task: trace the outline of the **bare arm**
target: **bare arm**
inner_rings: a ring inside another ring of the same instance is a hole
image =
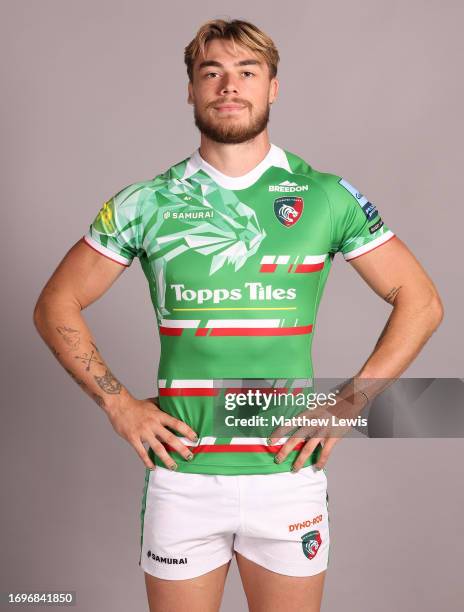
[[[371,354],[356,375],[351,379],[340,390],[335,407],[331,407],[329,415],[346,418],[356,417],[366,404],[365,391],[368,399],[372,399],[398,378],[418,354],[432,334],[438,327],[443,317],[443,306],[433,282],[411,252],[396,235],[395,238],[372,251],[350,261],[351,264],[370,287],[381,297],[394,306],[390,316]],[[340,433],[333,437],[331,427],[316,428],[316,434],[308,435],[308,428],[301,428],[291,436],[276,455],[276,460],[281,462],[300,439],[308,439],[294,463],[294,468],[299,469],[319,444],[323,442],[323,448],[315,465],[319,468],[323,468],[335,444],[340,438]],[[277,436],[275,431],[270,440],[285,434],[285,428],[279,428]],[[311,411],[311,416],[315,416],[315,411]]]
[[[370,355],[360,369],[341,389],[339,398],[349,400],[349,404],[341,404],[339,416],[353,416],[343,412],[354,407],[356,412],[366,405],[366,399],[371,400],[394,382],[407,368],[417,356],[443,319],[444,308],[436,288],[429,276],[403,241],[396,237],[380,247],[349,262],[376,294],[394,307]]]
[[[343,412],[354,407],[355,412],[366,405],[366,399],[371,400],[396,380],[407,368],[417,356],[443,319],[444,309],[436,288],[429,276],[403,241],[396,237],[380,247],[349,262],[358,273],[377,295],[394,307],[370,355],[360,369],[342,389],[339,397],[350,400],[348,404],[341,404],[341,411],[338,416],[352,416]]]
[[[101,356],[81,311],[104,294],[124,270],[123,266],[114,262],[103,262],[103,257],[93,251],[85,244],[78,242],[71,248],[44,287],[37,301],[34,311],[34,323],[39,333],[60,363],[87,394],[91,397],[106,411],[115,411],[123,398],[129,395],[127,390],[114,376]]]
[[[67,253],[42,290],[34,309],[33,320],[38,332],[60,363],[85,392],[105,411],[117,433],[131,443],[148,468],[154,467],[143,445],[145,440],[168,467],[176,465],[160,442],[162,440],[172,446],[186,458],[191,454],[187,447],[178,440],[165,426],[175,428],[183,435],[195,440],[195,433],[183,422],[161,411],[152,400],[137,400],[113,374],[96,345],[95,340],[81,313],[83,309],[101,297],[124,271],[124,266],[96,252],[82,241],[78,241]]]
[[[398,378],[414,360],[443,319],[444,309],[436,287],[424,269],[406,245],[397,236],[386,244],[350,262],[353,267],[373,290],[386,301],[393,305],[393,309],[383,330],[371,354],[354,378],[389,379]]]

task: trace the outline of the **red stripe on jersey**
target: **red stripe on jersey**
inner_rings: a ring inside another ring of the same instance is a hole
[[[321,263],[311,264],[298,264],[295,271],[297,273],[303,273],[314,272],[320,270],[324,267],[324,263],[322,261]]]
[[[262,264],[260,268],[260,272],[274,272],[277,268],[277,264]]]
[[[211,328],[211,336],[271,336],[307,334],[311,333],[312,329],[312,325],[303,326],[285,327],[279,328],[275,327],[271,328]]]
[[[204,336],[208,335],[209,329],[210,328],[206,328],[202,327],[196,329],[195,336]]]
[[[276,388],[278,387],[273,388],[265,387],[267,388],[253,387],[242,387],[238,388],[228,387],[224,389],[226,393],[246,393],[248,390],[253,391],[259,390],[262,394],[275,395],[284,394],[288,393],[288,388],[282,388],[284,387]]]
[[[172,327],[160,326],[159,329],[159,333],[163,335],[175,336],[179,336],[182,335],[183,329],[181,328]]]
[[[220,389],[211,388],[191,387],[193,388],[188,387],[178,388],[179,387],[171,388],[165,388],[159,388],[159,395],[162,396],[214,396],[219,394]]]

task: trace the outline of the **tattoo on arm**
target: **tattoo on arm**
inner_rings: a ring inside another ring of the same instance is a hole
[[[85,354],[79,356],[75,356],[75,360],[76,359],[80,360],[83,364],[86,364],[85,372],[90,370],[90,364],[92,363],[96,363],[100,365],[104,365],[104,363],[95,357],[95,352],[93,349],[90,354],[90,355],[87,353],[83,353]]]
[[[78,350],[80,343],[80,331],[64,326],[60,326],[56,328],[62,337],[69,350]]]
[[[105,393],[112,394],[120,394],[122,386],[120,382],[116,379],[109,369],[106,368],[106,371],[104,375],[100,377],[94,375],[94,379],[95,379],[98,385]]]
[[[401,286],[397,287],[393,287],[385,297],[384,299],[388,302],[392,304],[393,304],[395,298],[401,288]]]
[[[81,355],[77,355],[73,358],[80,360],[80,362],[86,365],[85,371],[89,371],[91,364],[97,364],[105,367],[105,374],[101,376],[93,376],[99,387],[107,394],[120,394],[122,387],[120,383],[97,354],[99,351],[95,343],[89,341],[93,348],[90,353],[86,352]],[[80,345],[80,331],[65,326],[61,326],[56,328],[62,337],[69,350],[77,350]],[[75,382],[85,390],[89,391],[88,385],[68,368],[65,369]],[[91,392],[92,397],[101,408],[105,407],[105,402],[102,396],[96,393]],[[57,359],[60,354],[54,347],[50,348]]]
[[[105,403],[103,397],[96,393],[92,393],[92,396],[95,401],[98,405],[99,407],[104,408],[105,408]]]

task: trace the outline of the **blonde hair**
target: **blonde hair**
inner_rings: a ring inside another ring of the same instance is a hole
[[[197,32],[193,40],[185,47],[184,54],[184,59],[187,69],[189,80],[193,82],[193,69],[194,63],[201,53],[204,58],[206,44],[213,39],[220,39],[229,40],[236,44],[246,47],[264,59],[269,68],[270,78],[277,76],[277,68],[279,60],[279,53],[272,39],[254,25],[249,22],[235,19],[227,21],[222,19],[215,19],[207,22],[202,25]]]

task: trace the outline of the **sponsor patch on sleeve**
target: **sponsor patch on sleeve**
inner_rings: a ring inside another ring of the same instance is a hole
[[[369,202],[367,198],[362,194],[352,185],[347,181],[342,178],[337,182],[343,187],[353,196],[361,207],[366,217],[369,221],[375,218],[378,214],[376,207],[373,203]]]
[[[369,227],[369,231],[372,235],[374,233],[384,225],[384,223],[382,219],[379,219],[375,224]]]

